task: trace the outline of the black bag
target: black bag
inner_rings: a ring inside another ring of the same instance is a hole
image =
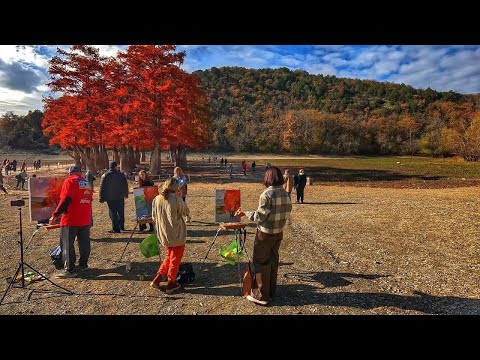
[[[181,263],[179,269],[176,281],[181,284],[187,284],[192,283],[195,279],[195,274],[193,270],[193,267],[191,263]]]
[[[60,270],[64,268],[64,265],[62,259],[62,253],[60,245],[57,245],[49,251],[49,256],[51,257],[53,265],[54,265],[57,270]]]

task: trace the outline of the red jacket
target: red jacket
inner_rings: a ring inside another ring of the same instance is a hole
[[[62,214],[60,226],[86,226],[91,224],[92,208],[92,200],[93,192],[90,183],[79,174],[77,173],[73,173],[64,181],[60,196],[60,201],[53,214],[56,216]]]

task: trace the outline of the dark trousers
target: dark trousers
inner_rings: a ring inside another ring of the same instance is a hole
[[[79,261],[80,266],[87,266],[91,248],[90,239],[90,225],[85,226],[61,226],[60,246],[62,250],[62,259],[64,263],[64,269],[68,271],[73,271],[75,267],[76,256],[74,244],[75,238],[77,239],[80,256]]]
[[[22,190],[24,189],[25,181],[24,179],[17,179],[17,182],[16,189],[22,189]],[[21,184],[21,188],[20,186]]]
[[[279,250],[281,242],[283,238],[283,232],[275,234],[267,234],[262,232],[257,229],[254,243],[253,254],[253,261],[255,273],[255,284],[251,294],[258,299],[267,301],[275,295],[279,262]]]
[[[297,202],[301,201],[303,204],[304,198],[304,187],[300,187],[296,190]]]
[[[124,199],[119,199],[121,200],[111,200],[107,201],[107,202],[109,209],[109,214],[112,224],[112,230],[118,232],[119,232],[125,228],[124,225],[125,222],[124,217]]]
[[[7,192],[3,184],[0,184],[0,190],[4,191],[6,194]]]

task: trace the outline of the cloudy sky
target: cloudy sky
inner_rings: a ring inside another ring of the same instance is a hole
[[[286,67],[292,69],[302,69],[312,74],[334,75],[338,77],[344,77],[403,83],[419,88],[430,88],[440,91],[455,91],[461,93],[480,93],[480,45],[458,46],[437,45],[433,46],[415,45],[410,46],[358,45],[235,45],[180,45],[177,50],[186,51],[184,69],[189,72],[212,67],[231,66],[239,66],[251,68],[271,68]],[[48,90],[46,84],[48,80],[48,60],[55,55],[57,46],[28,46],[0,45],[0,115],[10,110],[23,116],[28,110],[43,109],[42,97]],[[106,45],[99,45],[102,55],[114,55],[120,50],[125,50],[128,46]],[[69,46],[58,46],[65,49]]]

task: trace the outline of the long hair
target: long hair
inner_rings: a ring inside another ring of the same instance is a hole
[[[174,174],[175,176],[178,170],[178,175],[180,176],[184,176],[183,170],[179,167],[175,167],[174,170]]]
[[[274,186],[280,186],[284,184],[284,180],[282,172],[278,167],[274,166],[268,168],[265,173],[264,182],[265,187]]]
[[[143,187],[145,182],[151,181],[151,180],[148,174],[145,170],[141,170],[139,173],[139,187]],[[142,174],[143,172],[145,175],[145,179],[143,180],[140,175]]]
[[[176,178],[172,177],[168,179],[163,183],[161,194],[164,198],[166,201],[168,198],[169,193],[175,193],[178,189],[178,181]]]

